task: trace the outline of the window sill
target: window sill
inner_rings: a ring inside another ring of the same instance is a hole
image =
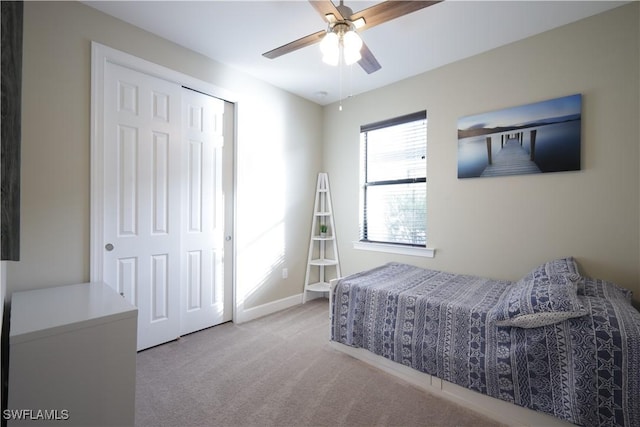
[[[399,245],[354,241],[353,244],[354,249],[373,251],[390,253],[423,257],[434,258],[435,256],[435,249],[429,248],[422,248]]]

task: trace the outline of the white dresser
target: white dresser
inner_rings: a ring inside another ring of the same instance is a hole
[[[128,303],[110,287],[102,283],[86,283],[31,291],[16,292],[12,293],[9,347],[9,376],[8,397],[9,425],[134,426],[136,358],[137,309]],[[6,410],[2,415],[7,418]]]

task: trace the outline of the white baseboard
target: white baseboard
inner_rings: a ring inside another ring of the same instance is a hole
[[[234,322],[239,324],[253,320],[297,305],[302,304],[302,294],[298,294],[292,296],[247,309],[242,306],[239,306],[236,311]]]

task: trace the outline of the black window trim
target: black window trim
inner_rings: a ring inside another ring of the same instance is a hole
[[[427,116],[426,114],[426,110],[422,110],[422,111],[384,120],[361,126],[360,131],[361,133],[393,126],[411,122],[419,120],[426,120]]]

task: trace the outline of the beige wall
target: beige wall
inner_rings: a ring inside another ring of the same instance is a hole
[[[639,116],[639,44],[640,4],[635,3],[447,66],[347,100],[341,113],[335,104],[325,107],[324,167],[330,173],[343,275],[392,260],[404,261],[429,268],[516,280],[537,264],[556,257],[575,256],[585,274],[615,281],[635,291],[635,299],[640,302],[639,265]],[[426,109],[428,117],[428,182],[427,186],[428,246],[436,248],[436,257],[432,259],[384,254],[353,249],[352,242],[358,240],[358,137],[360,125],[417,111]],[[582,171],[551,174],[457,180],[457,119],[463,116],[574,94],[583,94],[582,139]]]
[[[503,278],[518,278],[536,264],[557,256],[575,255],[585,273],[619,282],[640,294],[638,282],[640,258],[639,107],[639,7],[638,3],[438,69],[346,101],[342,113],[333,105],[321,108],[78,3],[25,2],[23,84],[22,207],[21,262],[7,264],[7,292],[87,281],[89,276],[90,41],[95,41],[195,77],[233,92],[239,97],[237,179],[237,275],[239,298],[246,309],[300,293],[303,283],[316,173],[325,168],[330,175],[343,273],[351,273],[392,259],[433,268]],[[437,252],[435,259],[396,256],[353,250],[351,242],[358,239],[358,137],[359,125],[423,109],[428,110],[429,130],[428,239]],[[583,171],[545,175],[461,180],[456,179],[456,121],[461,116],[572,94],[583,93]],[[281,267],[289,268],[289,279],[281,280]]]
[[[315,181],[321,165],[322,112],[319,106],[268,85],[76,2],[25,2],[24,27],[23,85],[21,262],[8,264],[8,292],[88,281],[90,237],[90,45],[92,40],[192,76],[232,92],[239,99],[237,146],[237,193],[238,217],[236,238],[239,300],[246,308],[300,293],[304,276],[308,233]],[[289,279],[281,280],[281,267],[289,267]]]

